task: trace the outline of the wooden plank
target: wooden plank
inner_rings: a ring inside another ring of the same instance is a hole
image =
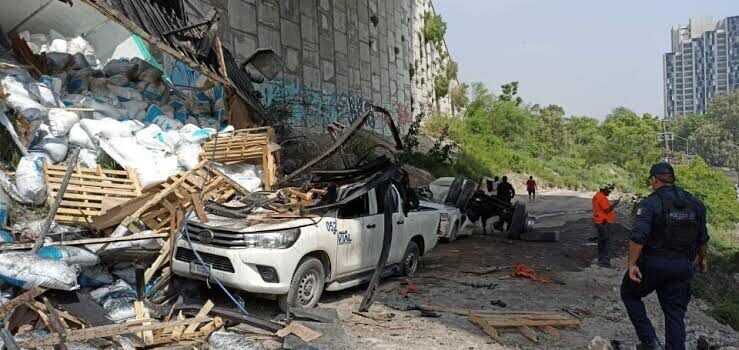
[[[559,331],[555,328],[551,326],[544,326],[539,328],[541,330],[550,336],[555,339],[560,339],[561,335]]]
[[[181,336],[184,331],[185,327],[183,324],[182,326],[178,326],[173,328],[172,333],[172,340],[178,341],[181,337]],[[185,318],[182,311],[179,311],[177,318],[177,320],[184,320]]]
[[[468,319],[474,324],[481,328],[483,331],[485,333],[501,345],[505,345],[502,339],[496,329],[488,324],[475,315],[471,314]]]
[[[136,320],[146,320],[150,318],[148,309],[144,305],[143,301],[137,300],[134,303],[134,308]],[[154,339],[153,330],[148,330],[144,331],[138,333],[138,336],[143,339],[144,343],[147,345],[151,345]],[[142,325],[147,325],[151,324],[151,322],[143,322]]]
[[[192,193],[191,196],[191,200],[197,216],[200,222],[203,223],[207,223],[208,221],[208,217],[205,211],[204,205],[203,204],[198,193]]]
[[[289,325],[282,329],[278,331],[274,334],[282,338],[283,338],[289,334],[293,334],[297,336],[306,342],[310,342],[322,336],[321,333],[311,329],[304,325],[296,321],[292,321]]]
[[[43,245],[47,246],[54,246],[81,245],[105,243],[150,239],[159,238],[165,238],[170,235],[167,233],[153,233],[149,234],[135,234],[119,237],[107,237],[62,241],[48,242]],[[33,243],[18,243],[14,244],[0,244],[0,251],[29,249],[33,247]],[[0,309],[2,309],[1,305]]]
[[[166,240],[164,244],[160,250],[159,255],[149,268],[146,269],[144,276],[144,283],[148,283],[152,279],[154,275],[164,264],[168,262],[170,257],[174,242],[174,239],[170,238]],[[167,235],[170,236],[170,234]]]
[[[56,309],[54,308],[46,297],[43,297],[44,304],[50,316],[49,317],[50,322],[49,323],[51,330],[57,333],[61,340],[57,347],[62,350],[67,350],[65,343],[66,335],[66,331],[64,326],[58,314]]]
[[[213,302],[211,300],[207,300],[206,302],[201,308],[196,315],[196,319],[198,317],[205,317],[211,310],[214,306]],[[192,333],[196,330],[199,324],[197,323],[193,323],[189,325],[188,325],[183,334],[184,335],[188,335],[186,334]]]
[[[538,343],[538,338],[535,332],[530,328],[526,326],[520,326],[519,328],[518,326],[518,331],[526,338],[535,343]]]
[[[152,331],[169,327],[173,327],[183,325],[197,324],[213,320],[208,317],[195,317],[189,319],[164,322],[155,322],[149,325],[135,325],[119,324],[86,328],[67,332],[66,341],[75,342],[79,342],[97,338],[111,337],[115,335],[130,334],[151,330]],[[46,336],[36,336],[22,341],[18,341],[18,345],[23,348],[36,348],[52,346],[58,344],[62,341],[58,334],[51,334]]]
[[[155,195],[152,193],[148,193],[132,199],[115,207],[106,210],[104,214],[99,215],[92,218],[92,227],[99,230],[118,225],[121,221],[134,212],[142,205],[152,198]]]
[[[0,306],[0,318],[4,318],[8,313],[17,307],[27,302],[30,302],[47,291],[47,288],[38,287],[30,289],[6,303]],[[34,245],[29,243],[30,246]]]

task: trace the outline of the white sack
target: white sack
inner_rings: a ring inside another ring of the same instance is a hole
[[[68,43],[66,40],[62,39],[53,39],[49,47],[49,51],[54,52],[60,52],[67,53],[68,51]]]
[[[91,168],[96,168],[98,164],[97,160],[98,156],[98,151],[94,150],[82,148],[80,151],[79,158],[80,162],[86,167]]]
[[[190,124],[186,124],[179,130],[180,134],[185,141],[192,143],[196,143],[200,144],[203,143],[209,139],[211,135],[215,134],[215,129],[202,129],[196,125]]]
[[[196,143],[186,142],[182,142],[177,148],[176,152],[178,161],[180,165],[188,170],[194,169],[199,163],[199,157],[202,150],[201,146]]]
[[[36,154],[30,154],[21,158],[16,168],[15,179],[15,183],[18,195],[22,198],[21,203],[39,205],[46,200],[47,189],[43,173],[43,166],[44,158]]]
[[[70,144],[75,145],[84,149],[88,149],[92,150],[96,149],[96,145],[89,135],[82,127],[79,122],[72,126],[70,130],[68,139]]]
[[[38,255],[45,258],[53,260],[66,262],[68,264],[73,264],[81,266],[92,266],[96,265],[101,261],[97,255],[79,247],[67,246],[46,246],[48,247],[43,247],[38,251]]]
[[[69,111],[62,109],[53,109],[55,108],[49,110],[48,116],[49,122],[49,130],[53,136],[59,137],[67,135],[74,125],[79,122],[80,119],[76,112]]]
[[[7,252],[0,255],[0,279],[9,284],[26,289],[28,289],[40,286],[46,288],[64,290],[69,291],[78,289],[77,278],[79,271],[79,267],[75,265],[69,265],[62,261],[50,260],[29,252]]]
[[[131,129],[126,124],[114,119],[108,118],[104,118],[99,120],[91,119],[82,119],[79,123],[82,128],[86,131],[89,136],[94,142],[99,143],[100,138],[104,138],[108,139],[118,137],[128,137],[132,136]]]
[[[56,137],[52,135],[49,128],[46,124],[42,124],[37,131],[37,138],[40,137],[40,140],[31,148],[43,150],[48,155],[53,163],[57,163],[63,161],[66,157],[68,148],[67,139],[64,137]]]

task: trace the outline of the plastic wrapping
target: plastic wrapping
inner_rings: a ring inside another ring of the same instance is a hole
[[[43,247],[38,251],[38,255],[53,260],[63,261],[69,264],[75,264],[81,266],[92,266],[97,265],[100,261],[99,257],[93,253],[81,248],[70,246],[51,246],[47,247]]]
[[[15,200],[25,204],[31,204],[38,205],[44,202],[46,199],[47,190],[42,168],[45,157],[33,153],[26,156],[22,157],[16,168],[15,179],[15,191],[11,191],[6,188],[3,188],[10,194],[14,192],[18,194],[19,198],[14,198]]]
[[[77,113],[61,109],[51,109],[48,114],[49,124],[49,130],[53,136],[58,137],[66,136],[75,124],[79,122],[80,119]]]
[[[133,302],[137,299],[137,295],[133,288],[123,280],[119,280],[114,284],[96,289],[90,292],[91,297],[106,310],[106,317],[115,322],[121,322],[135,317],[135,311],[133,307]]]
[[[8,252],[0,254],[0,279],[8,284],[27,289],[39,286],[52,289],[56,289],[69,291],[79,288],[77,281],[77,275],[79,272],[79,267],[75,265],[70,265],[62,261],[50,260],[28,252]]]

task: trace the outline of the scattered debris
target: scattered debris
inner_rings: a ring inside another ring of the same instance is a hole
[[[515,270],[512,275],[514,277],[522,277],[527,278],[533,281],[543,283],[551,283],[553,282],[549,279],[541,277],[531,268],[524,264],[520,263],[515,266]]]
[[[496,306],[503,307],[503,308],[507,307],[507,304],[501,300],[495,300],[490,302],[491,305]]]
[[[614,350],[610,342],[607,340],[599,336],[595,336],[590,342],[588,346],[588,350]]]
[[[558,332],[555,327],[580,327],[580,321],[564,314],[552,312],[542,312],[514,311],[500,312],[476,310],[470,310],[468,318],[471,322],[479,326],[483,331],[500,344],[504,344],[498,333],[498,328],[515,328],[526,338],[535,343],[539,343],[539,339],[536,333],[531,327],[540,329],[544,332],[552,336],[558,337]]]
[[[410,280],[406,280],[406,287],[401,289],[398,293],[402,296],[405,296],[410,293],[420,293],[420,291],[414,283]]]

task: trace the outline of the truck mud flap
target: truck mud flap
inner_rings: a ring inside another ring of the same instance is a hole
[[[384,223],[383,244],[379,260],[373,274],[372,278],[359,307],[359,312],[367,312],[374,300],[374,296],[388,258],[391,246],[393,231],[393,214],[399,206],[397,202],[397,196],[395,196],[390,186],[387,186],[384,194],[384,213],[383,217]]]

